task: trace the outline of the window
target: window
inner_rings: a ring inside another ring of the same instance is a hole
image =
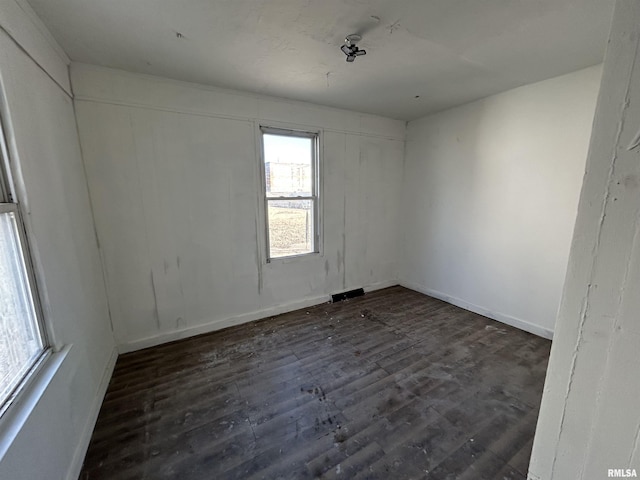
[[[19,208],[14,199],[8,173],[9,172],[4,138],[0,138],[0,213],[0,415],[4,412],[26,378],[43,354],[45,349],[45,337],[39,321],[40,313],[34,288],[34,277],[27,251],[23,225]]]
[[[261,131],[262,144],[263,180],[267,237],[267,259],[296,256],[318,252],[318,233],[319,229],[318,208],[318,133],[283,130],[263,127]]]

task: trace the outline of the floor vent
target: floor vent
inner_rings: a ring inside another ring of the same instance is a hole
[[[360,289],[356,289],[332,295],[332,301],[333,303],[345,300],[351,298],[358,297],[364,295],[364,291],[363,288],[358,288]]]

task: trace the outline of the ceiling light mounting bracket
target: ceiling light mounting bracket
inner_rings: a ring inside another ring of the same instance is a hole
[[[357,34],[350,34],[345,37],[345,43],[340,47],[342,52],[346,55],[346,61],[350,63],[354,61],[357,56],[366,55],[366,51],[357,47],[357,43],[362,39],[361,35]]]
[[[345,43],[350,46],[355,46],[358,42],[362,40],[362,36],[358,34],[350,34],[345,37]]]

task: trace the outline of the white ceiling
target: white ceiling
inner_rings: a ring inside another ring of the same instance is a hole
[[[521,85],[567,73],[602,62],[614,0],[188,0],[28,0],[72,60],[199,83],[256,92],[408,120]],[[346,34],[360,33],[364,36],[359,45],[369,53],[349,65],[339,49]]]

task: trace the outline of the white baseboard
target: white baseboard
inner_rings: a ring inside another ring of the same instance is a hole
[[[210,332],[264,318],[287,313],[292,311],[317,305],[331,301],[331,294],[324,294],[297,301],[271,307],[231,317],[225,319],[215,320],[205,324],[194,326],[159,334],[149,337],[120,344],[117,349],[121,354],[130,352]],[[393,286],[398,284],[397,280],[389,280],[391,281],[380,282],[364,287],[365,292],[369,292]]]
[[[371,285],[367,286],[363,288],[365,292],[366,293],[391,287],[399,285],[399,283],[397,279],[396,279],[388,281],[375,283]]]
[[[412,282],[404,281],[399,284],[410,289],[441,300],[489,318],[514,327],[528,332],[547,339],[553,339],[553,331],[543,327],[512,316],[498,312],[495,312],[488,309],[471,303],[456,297],[448,295]]]
[[[90,441],[98,416],[105,395],[118,357],[118,349],[114,347],[111,354],[104,371],[91,407],[88,418],[85,424],[82,434],[75,451],[70,467],[66,476],[67,480],[78,480],[83,463]]]

